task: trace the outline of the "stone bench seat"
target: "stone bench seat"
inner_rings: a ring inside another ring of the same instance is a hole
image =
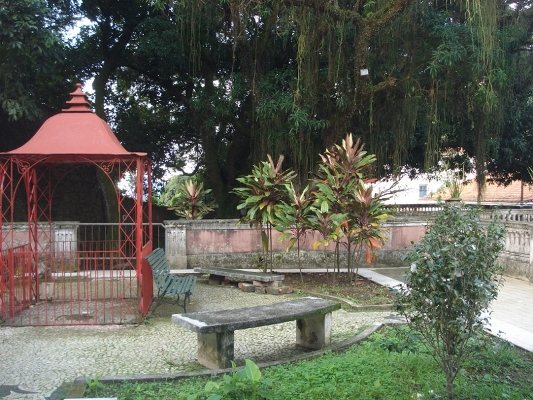
[[[234,331],[239,330],[275,324],[296,320],[296,343],[304,347],[318,350],[331,344],[331,312],[340,309],[341,305],[333,301],[312,297],[305,298],[259,306],[235,309],[172,315],[173,322],[198,334],[198,362],[208,368],[214,369],[229,368],[234,357]]]
[[[224,277],[231,279],[246,281],[256,281],[266,283],[270,286],[278,287],[284,279],[284,275],[251,271],[247,271],[235,269],[208,267],[195,267],[194,271],[198,273],[209,274],[210,276],[210,284],[220,284],[224,279]]]

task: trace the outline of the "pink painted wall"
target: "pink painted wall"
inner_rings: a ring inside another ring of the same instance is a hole
[[[383,248],[385,250],[403,250],[412,246],[411,242],[416,243],[424,236],[426,229],[425,225],[418,225],[416,226],[396,226],[389,228],[389,239]]]
[[[262,252],[261,235],[261,230],[242,228],[244,229],[192,230],[187,229],[186,238],[186,247],[188,255],[192,255],[210,253],[230,253],[253,252]],[[326,248],[322,245],[313,250],[313,244],[317,241],[322,240],[321,235],[316,232],[310,232],[300,241],[300,250],[309,250],[322,251]],[[286,251],[289,240],[279,241],[280,232],[273,230],[272,235],[272,246],[273,250],[282,252]],[[333,244],[331,244],[327,250],[333,250]],[[296,250],[297,243],[295,244],[293,250]]]
[[[232,253],[259,252],[262,250],[261,243],[261,231],[258,229],[251,229],[247,226],[240,227],[207,229],[186,229],[186,255],[197,255],[213,253]],[[414,226],[402,226],[396,225],[388,227],[389,233],[389,238],[382,250],[405,250],[411,247],[411,241],[416,243],[425,234],[425,225],[422,224]],[[321,235],[316,232],[309,232],[301,242],[300,245],[301,250],[314,251],[322,251],[325,249],[322,245],[313,250],[313,244],[317,241],[322,239]],[[288,244],[288,240],[279,242],[280,233],[274,230],[272,233],[273,239],[273,250],[279,252],[284,252]],[[333,243],[326,250],[334,250]],[[292,250],[296,250],[296,246]]]

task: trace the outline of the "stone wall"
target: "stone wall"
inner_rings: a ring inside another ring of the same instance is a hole
[[[265,256],[262,251],[260,230],[244,224],[238,225],[238,220],[208,220],[194,221],[179,220],[164,222],[165,234],[165,249],[171,268],[182,269],[203,266],[211,266],[231,268],[259,268],[260,260]],[[500,260],[506,271],[506,275],[533,281],[533,247],[531,243],[533,226],[533,213],[531,209],[500,209],[496,211],[489,208],[481,216],[487,222],[494,218],[501,220],[507,228],[507,234],[505,240],[505,249],[500,256]],[[384,247],[376,252],[376,260],[370,267],[386,267],[406,266],[400,259],[411,247],[423,237],[427,226],[433,218],[439,207],[433,206],[419,207],[408,205],[397,211],[395,216],[385,225],[388,230],[388,239]],[[322,245],[313,250],[314,242],[321,239],[316,233],[307,235],[301,244],[300,257],[301,268],[334,268],[334,244],[325,249]],[[273,230],[273,264],[275,269],[298,268],[298,255],[295,247],[289,252],[284,251],[288,242],[278,242],[279,233]],[[343,250],[341,263],[345,265],[345,250]],[[368,267],[364,261],[358,266]]]
[[[176,220],[154,225],[154,232],[161,231],[159,240],[154,242],[154,247],[164,246],[171,268],[182,269],[204,266],[211,266],[231,268],[259,268],[261,259],[266,256],[262,251],[260,230],[250,227],[246,224],[239,225],[237,220],[204,220],[198,221]],[[502,221],[507,229],[504,251],[500,254],[500,260],[505,269],[507,275],[527,280],[533,281],[533,213],[531,209],[522,209],[516,210],[501,209],[497,211],[489,210],[481,215],[487,221],[496,218]],[[418,208],[411,206],[407,206],[401,210],[385,225],[388,230],[388,239],[384,247],[376,252],[376,261],[370,267],[392,267],[405,265],[400,257],[422,238],[437,209],[433,207]],[[82,225],[76,222],[54,222],[52,227],[43,226],[39,238],[40,248],[60,253],[75,252],[78,227]],[[302,268],[334,268],[334,243],[327,247],[321,246],[314,249],[313,244],[322,238],[315,233],[307,235],[301,243],[300,260]],[[279,235],[278,231],[273,231],[273,264],[275,269],[299,268],[296,246],[289,252],[285,251],[288,242],[278,242]],[[6,224],[2,228],[2,239],[5,249],[28,243],[27,224],[16,224],[10,229]],[[342,248],[341,265],[346,265],[344,248]],[[368,267],[364,261],[358,266]]]
[[[263,253],[261,243],[261,231],[246,225],[238,225],[238,220],[211,220],[193,221],[180,220],[164,222],[166,234],[165,251],[170,264],[172,268],[181,269],[203,266],[211,266],[231,268],[258,268],[262,258],[270,256]],[[411,247],[411,241],[416,242],[424,234],[426,221],[411,220],[411,221],[396,221],[387,225],[389,232],[389,239],[383,248],[377,252],[376,264],[397,266],[401,264],[400,256]],[[300,260],[302,268],[332,268],[334,264],[334,243],[330,244],[327,248],[321,245],[314,249],[313,244],[317,241],[322,239],[315,231],[308,234],[300,244]],[[298,268],[298,253],[295,245],[291,251],[286,251],[287,242],[279,242],[280,233],[274,230],[272,234],[273,262],[276,269],[293,268]],[[343,246],[342,251],[343,262],[345,259],[345,250]]]
[[[46,224],[38,224],[37,228],[38,248],[39,252],[57,252],[64,253],[75,252],[77,249],[77,234],[79,223],[70,221],[63,222],[57,221],[50,225]],[[29,244],[30,242],[28,227],[28,223],[17,223],[9,225],[7,224],[2,225],[1,233],[2,235],[1,239],[2,249],[3,250]]]

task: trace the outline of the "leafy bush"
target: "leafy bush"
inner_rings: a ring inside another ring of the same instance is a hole
[[[471,208],[466,210],[455,206],[445,206],[422,240],[404,258],[412,264],[406,275],[406,285],[398,290],[394,308],[407,319],[409,325],[421,334],[422,339],[446,374],[448,399],[453,398],[453,382],[465,357],[473,349],[467,345],[468,340],[482,332],[485,320],[482,313],[487,311],[491,302],[495,299],[502,281],[501,276],[502,269],[496,262],[498,253],[503,249],[504,227],[494,221],[484,225],[479,217],[479,210]]]
[[[177,215],[183,218],[192,220],[201,219],[207,214],[215,209],[216,205],[210,196],[211,189],[203,189],[203,183],[193,179],[189,179],[181,182],[177,185],[177,191],[171,202],[172,208]]]

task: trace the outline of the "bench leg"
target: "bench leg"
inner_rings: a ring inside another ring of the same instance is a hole
[[[184,313],[186,313],[187,312],[186,308],[187,302],[188,304],[190,300],[189,296],[191,296],[187,293],[185,294],[184,295],[183,305]],[[179,300],[179,294],[178,296],[178,302]]]
[[[331,345],[331,332],[332,328],[331,317],[331,312],[324,315],[320,315],[298,320],[296,322],[296,343],[304,347],[314,349],[320,349]]]
[[[231,368],[231,361],[234,360],[234,331],[228,331],[223,333],[201,334],[197,334],[198,338],[198,362],[205,367],[212,369],[216,369]]]
[[[224,282],[225,278],[224,276],[210,274],[209,279],[209,285],[215,286],[219,286]]]

